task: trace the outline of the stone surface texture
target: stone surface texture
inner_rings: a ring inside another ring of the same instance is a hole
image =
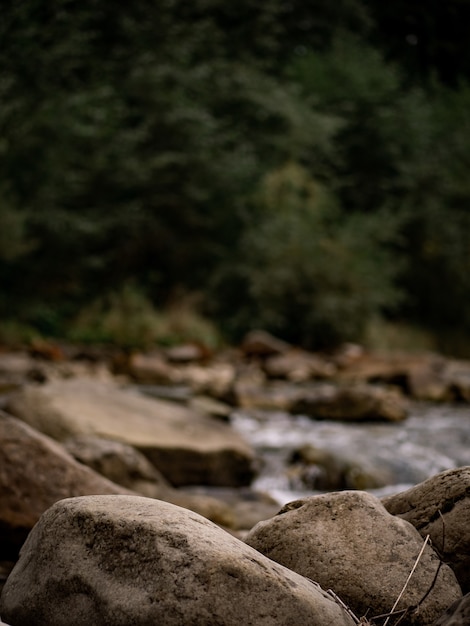
[[[126,443],[141,451],[164,476],[175,486],[194,484],[211,484],[229,486],[249,485],[255,474],[255,456],[251,447],[226,424],[183,406],[167,401],[151,399],[131,390],[121,388],[116,384],[84,378],[75,379],[54,381],[44,385],[30,386],[12,396],[7,405],[7,410],[40,431],[59,441],[80,435],[93,435]]]
[[[364,492],[345,491],[316,496],[287,504],[277,516],[257,524],[246,536],[246,543],[270,558],[317,582],[325,589],[332,589],[353,611],[358,618],[367,615],[369,620],[375,616],[390,612],[406,581],[423,546],[423,539],[412,525],[389,514],[377,498]],[[419,606],[419,611],[409,610],[401,625],[429,624],[443,613],[451,603],[461,597],[461,590],[451,569],[441,563],[433,549],[427,544],[397,609]]]
[[[104,624],[108,626],[160,626],[190,624],[196,626],[282,625],[303,626],[353,626],[353,620],[335,600],[314,583],[268,559],[199,515],[161,501],[131,496],[93,496],[62,500],[44,514],[27,539],[18,562],[4,588],[0,603],[1,616],[16,626],[52,626]]]
[[[429,533],[435,549],[441,557],[454,571],[465,594],[470,591],[470,465],[442,472],[403,492],[382,499],[382,503],[389,512],[411,523],[424,538]]]

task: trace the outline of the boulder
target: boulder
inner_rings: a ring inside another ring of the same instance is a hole
[[[433,626],[468,626],[470,623],[470,593],[467,593],[463,598],[456,600],[438,620],[433,623]]]
[[[325,491],[352,489],[370,490],[393,484],[393,473],[386,468],[382,462],[369,459],[357,454],[345,453],[343,449],[338,451],[319,448],[311,444],[306,444],[293,452],[291,459],[291,465],[288,472],[291,484],[296,488]]]
[[[164,626],[187,624],[206,626],[238,626],[242,624],[278,626],[353,626],[353,620],[339,604],[316,584],[273,562],[197,514],[161,501],[129,496],[94,496],[68,499],[58,502],[45,513],[27,539],[18,562],[6,582],[0,602],[0,612],[3,618],[17,626],[36,624],[47,626],[106,624],[117,626],[158,624]]]
[[[398,422],[404,420],[408,414],[408,407],[404,397],[398,390],[370,384],[347,385],[347,386],[324,383],[306,388],[291,405],[291,413],[308,415],[316,419],[351,421],[385,421]]]
[[[375,496],[364,492],[346,491],[320,495],[289,503],[273,518],[258,523],[246,536],[246,543],[268,557],[302,575],[316,581],[325,589],[331,589],[348,605],[358,618],[366,615],[369,620],[390,612],[401,592],[423,547],[423,539],[412,525],[389,514]],[[406,616],[400,623],[404,625],[429,624],[444,612],[451,603],[461,597],[461,591],[454,574],[447,565],[442,564],[432,548],[426,545],[413,574],[395,610],[408,610]]]
[[[192,510],[225,527],[234,528],[240,528],[234,513],[230,507],[219,499],[203,494],[187,493],[180,489],[173,488],[144,455],[134,448],[124,443],[91,436],[81,436],[66,441],[64,445],[68,452],[80,462],[90,467],[95,471],[112,481],[142,495],[167,501]],[[259,517],[252,525],[263,518]]]
[[[0,411],[0,560],[16,559],[18,552],[26,537],[43,512],[57,501],[67,497],[90,494],[125,494],[131,492],[123,487],[113,483],[76,461],[60,444],[36,431],[23,422]]]
[[[256,461],[253,449],[229,425],[176,403],[145,397],[134,390],[124,389],[113,383],[96,381],[85,378],[76,378],[68,380],[60,380],[44,385],[30,386],[12,395],[7,405],[8,410],[42,432],[60,441],[79,435],[93,435],[126,443],[141,451],[164,476],[175,486],[194,484],[211,484],[236,486],[250,484],[256,472]]]
[[[144,496],[160,498],[163,488],[170,488],[169,484],[163,476],[150,462],[144,455],[131,446],[122,442],[89,435],[81,435],[64,441],[64,448],[79,462],[91,468],[96,472],[112,481]]]
[[[434,548],[445,562],[453,569],[464,593],[470,592],[470,527],[468,521],[470,517],[470,466],[465,466],[440,473],[405,491],[382,499],[382,503],[389,512],[411,523],[423,537],[429,534]]]

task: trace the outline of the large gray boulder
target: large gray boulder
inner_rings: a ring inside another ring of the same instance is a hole
[[[382,503],[389,512],[411,523],[424,538],[429,533],[434,548],[445,562],[453,569],[464,593],[470,592],[470,465],[442,472],[403,492],[382,499]]]
[[[199,515],[168,503],[141,497],[123,496],[90,496],[63,500],[57,503],[44,514],[27,539],[18,562],[6,583],[0,601],[0,614],[15,626],[53,626],[103,624],[110,626],[164,626],[190,624],[196,626],[278,625],[283,626],[353,626],[353,620],[335,600],[314,583],[271,561]]]
[[[7,405],[7,410],[40,431],[59,441],[78,435],[93,435],[126,443],[141,451],[174,486],[197,484],[209,484],[229,486],[249,485],[255,475],[255,454],[251,447],[228,425],[189,408],[171,402],[145,397],[134,391],[121,388],[112,382],[102,382],[84,378],[74,378],[69,380],[59,380],[44,385],[30,386],[12,396]]]
[[[408,577],[423,546],[423,539],[412,525],[389,514],[377,498],[364,492],[346,491],[310,497],[286,505],[277,516],[257,524],[246,536],[246,543],[265,555],[304,576],[316,581],[325,589],[332,589],[352,610],[358,618],[367,615],[368,619],[390,612]],[[451,569],[443,564],[430,546],[426,545],[423,553],[396,610],[410,609],[400,625],[429,624],[444,612],[451,603],[461,597],[461,590]],[[410,608],[419,606],[416,612]]]

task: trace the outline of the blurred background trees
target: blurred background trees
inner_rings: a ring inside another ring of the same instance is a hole
[[[128,298],[134,319],[138,310],[175,308],[178,302],[211,319],[230,341],[257,325],[307,347],[327,347],[346,340],[362,340],[370,325],[382,319],[419,326],[440,338],[445,349],[444,336],[470,336],[470,86],[470,57],[463,27],[470,12],[470,1],[394,3],[393,9],[375,0],[314,1],[242,0],[235,5],[217,0],[138,0],[127,7],[96,0],[4,1],[0,22],[0,318],[6,329],[13,322],[48,336],[76,336],[84,321],[98,329],[94,316],[107,317],[103,307],[124,307]],[[81,336],[98,340],[101,333],[84,331]]]

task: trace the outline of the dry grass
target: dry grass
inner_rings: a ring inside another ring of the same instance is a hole
[[[360,617],[356,616],[352,610],[330,589],[326,592],[350,615],[355,624],[365,626],[389,626],[390,620],[394,619],[393,626],[398,626],[402,621],[410,612],[418,610],[420,606],[433,588],[436,581],[440,566],[438,568],[430,587],[420,600],[416,606],[409,606],[403,609],[396,609],[405,592],[410,582],[428,543],[431,537],[427,534],[420,551],[406,580],[390,611],[390,612],[370,617],[364,616]]]

